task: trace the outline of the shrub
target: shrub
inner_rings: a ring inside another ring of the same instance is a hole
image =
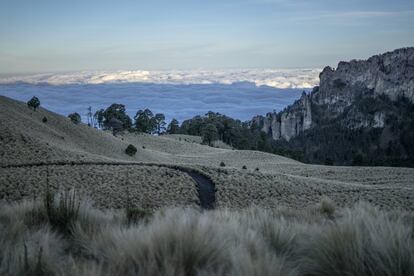
[[[42,121],[43,123],[47,123],[48,119],[47,121],[47,117],[43,117]]]
[[[222,161],[220,164],[221,167],[225,167],[226,166],[224,162]]]
[[[35,112],[36,110],[40,105],[40,100],[36,97],[32,97],[27,103],[27,104],[29,108],[33,108],[34,110]]]
[[[81,117],[78,113],[74,112],[76,113],[72,113],[68,115],[68,117],[74,124],[78,124],[81,123]]]
[[[134,156],[136,154],[137,150],[137,149],[134,145],[130,144],[125,150],[125,153],[130,156]]]
[[[245,165],[243,165],[242,169],[246,170],[247,168],[247,166]]]

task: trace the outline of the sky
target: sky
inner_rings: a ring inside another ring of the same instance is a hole
[[[153,0],[149,1],[65,0],[0,0],[0,75],[92,70],[169,70],[263,68],[322,68],[326,65],[335,66],[339,61],[364,58],[400,47],[414,46],[414,1],[410,0],[229,0]]]

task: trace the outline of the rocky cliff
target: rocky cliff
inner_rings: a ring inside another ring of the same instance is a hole
[[[288,141],[293,137],[297,136],[300,133],[310,128],[312,124],[311,99],[310,96],[303,92],[302,97],[292,105],[288,107],[281,112],[277,113],[268,113],[265,117],[261,116],[257,116],[253,118],[252,123],[261,130],[271,135],[275,140],[284,139]]]
[[[302,97],[289,107],[278,113],[269,113],[265,116],[257,116],[252,119],[251,125],[262,130],[270,135],[275,140],[284,140],[288,141],[307,130],[323,124],[330,120],[341,117],[341,125],[346,128],[357,129],[362,127],[369,128],[383,128],[388,114],[383,110],[379,109],[374,112],[367,112],[358,104],[361,100],[368,101],[369,109],[369,100],[385,96],[394,102],[403,97],[414,103],[414,47],[400,49],[380,55],[373,56],[367,60],[353,60],[349,62],[340,62],[337,68],[326,67],[320,74],[320,86],[315,88],[309,94],[303,93]]]

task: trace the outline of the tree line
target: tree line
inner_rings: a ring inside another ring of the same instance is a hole
[[[138,110],[132,121],[126,111],[125,105],[116,103],[114,103],[105,109],[101,109],[93,113],[91,105],[87,109],[87,124],[92,127],[113,131],[114,135],[122,131],[134,131],[151,134],[156,134],[160,135],[165,133],[172,134],[177,134],[179,131],[179,121],[173,118],[167,127],[165,120],[165,115],[162,113],[158,113],[154,114],[150,109]],[[36,109],[40,107],[40,100],[36,97],[32,97],[27,103],[28,107],[36,111]],[[82,122],[81,115],[75,112],[68,115],[68,117],[73,123],[78,124]]]
[[[168,126],[165,120],[165,115],[162,113],[154,113],[149,109],[138,110],[132,119],[126,112],[125,105],[114,103],[107,108],[98,110],[92,115],[92,112],[88,112],[87,116],[88,120],[88,123],[98,128],[112,130],[114,134],[125,130],[131,132],[135,131],[144,133],[161,135],[165,133],[174,134],[178,133],[179,123],[176,119],[172,119]]]
[[[99,109],[94,114],[89,106],[87,110],[87,125],[106,130],[112,130],[114,135],[123,131],[138,132],[161,135],[165,133],[170,134],[183,134],[201,136],[203,143],[212,146],[216,140],[220,140],[230,145],[234,148],[244,150],[256,150],[276,153],[298,158],[297,154],[292,151],[282,149],[275,147],[275,142],[266,134],[254,126],[250,126],[250,122],[244,122],[232,118],[222,114],[210,111],[203,115],[198,115],[190,119],[186,120],[180,125],[177,119],[172,119],[168,126],[165,121],[165,115],[161,113],[154,114],[150,109],[138,110],[133,118],[129,117],[123,104],[114,103],[105,109]],[[81,123],[81,116],[77,112],[67,115],[75,125]],[[40,105],[40,101],[36,98],[28,102],[28,106],[35,109]]]
[[[151,134],[183,134],[201,136],[204,144],[212,146],[216,140],[221,140],[236,149],[245,150],[257,150],[286,156],[307,163],[331,165],[370,165],[401,166],[414,167],[414,104],[407,99],[403,97],[393,101],[386,96],[357,99],[353,105],[346,109],[342,115],[332,119],[324,115],[328,106],[313,106],[312,117],[318,126],[304,132],[288,141],[282,140],[274,141],[271,136],[260,130],[259,126],[250,123],[237,120],[222,114],[210,111],[203,115],[198,115],[185,121],[181,124],[174,118],[167,127],[163,113],[154,114],[150,109],[138,110],[133,120],[127,115],[124,105],[114,103],[105,109],[101,109],[93,113],[91,107],[87,108],[88,125],[103,129],[112,130],[114,135],[124,130],[141,132]],[[354,129],[346,126],[348,118],[352,118],[352,113],[358,114],[371,120],[376,112],[383,112],[386,116],[384,128],[360,128]],[[38,98],[34,97],[26,104],[35,111],[41,105]],[[77,113],[73,113],[68,116],[75,123],[81,123],[81,116]]]
[[[286,156],[297,159],[302,159],[301,152],[280,147],[272,137],[260,130],[260,128],[248,121],[244,122],[241,121],[216,112],[209,111],[203,116],[199,115],[184,121],[180,127],[178,133],[183,134],[201,136],[205,144],[212,145],[212,142],[216,140],[220,140],[236,149],[243,150],[257,150]]]
[[[161,135],[165,133],[174,134],[178,133],[179,123],[176,119],[172,119],[168,126],[165,120],[165,115],[162,113],[158,113],[154,114],[150,109],[138,110],[132,119],[126,112],[125,105],[116,103],[115,103],[104,109],[100,109],[93,113],[91,107],[88,107],[86,115],[87,115],[87,125],[106,130],[112,130],[115,136],[118,132],[127,131],[131,132],[135,131],[144,133]],[[77,113],[73,113],[68,116],[74,123],[79,123],[81,116]]]

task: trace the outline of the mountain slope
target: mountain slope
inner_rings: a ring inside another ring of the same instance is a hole
[[[414,149],[412,143],[414,136],[414,48],[403,48],[364,60],[345,62],[340,62],[336,70],[326,67],[320,75],[320,86],[314,88],[310,94],[303,94],[299,100],[279,113],[268,113],[265,117],[259,116],[253,118],[252,124],[260,129],[276,140],[279,147],[302,152],[304,156],[303,160],[311,163],[345,165],[375,165],[414,166]]]
[[[298,208],[304,208],[319,203],[321,196],[328,196],[340,206],[349,206],[361,199],[386,208],[402,208],[410,210],[414,209],[414,169],[398,168],[380,168],[368,167],[362,168],[307,165],[281,156],[255,151],[245,151],[210,147],[199,144],[200,138],[188,136],[155,136],[133,133],[127,133],[115,137],[110,133],[94,129],[84,125],[76,125],[66,118],[41,108],[35,112],[29,109],[26,104],[0,96],[0,200],[11,201],[38,196],[43,192],[46,183],[56,189],[75,187],[90,196],[97,206],[117,208],[125,207],[128,202],[134,206],[145,208],[158,208],[162,206],[199,204],[195,182],[190,176],[176,167],[194,170],[214,181],[216,193],[216,207],[221,208],[242,208],[252,204],[269,208],[273,208],[282,205]],[[134,157],[130,157],[123,152],[128,144],[134,144],[138,151]],[[47,123],[42,122],[43,117],[47,117]],[[226,166],[219,166],[222,161]],[[43,163],[39,165],[27,163]]]
[[[69,119],[41,108],[35,111],[29,108],[24,104],[4,97],[0,97],[0,126],[2,130],[0,134],[0,140],[2,148],[0,156],[0,164],[17,164],[23,162],[52,161],[63,161],[86,160],[92,161],[120,159],[123,160],[132,160],[122,152],[128,144],[106,132],[98,131],[82,124],[78,125],[73,124]],[[153,161],[153,158],[143,150],[139,149],[136,160],[143,161]],[[41,122],[44,117],[48,120],[46,123]]]
[[[127,133],[115,137],[109,132],[100,131],[82,124],[75,125],[67,118],[41,108],[35,111],[29,108],[23,103],[4,97],[0,97],[0,126],[3,131],[0,134],[0,142],[2,149],[0,153],[0,165],[36,162],[73,161],[79,160],[88,161],[123,161],[169,163],[192,163],[194,159],[199,157],[201,164],[210,164],[209,156],[215,159],[222,157],[234,157],[240,159],[249,157],[259,160],[267,160],[276,164],[283,163],[297,163],[297,161],[279,156],[260,152],[252,153],[241,151],[234,151],[230,149],[214,148],[202,145],[195,141],[193,137],[184,138],[180,141],[173,136],[163,136],[157,137],[145,134]],[[134,157],[127,156],[124,151],[128,144],[134,144],[138,151]],[[42,122],[43,117],[47,117],[47,123]],[[217,167],[220,161],[215,161]]]

